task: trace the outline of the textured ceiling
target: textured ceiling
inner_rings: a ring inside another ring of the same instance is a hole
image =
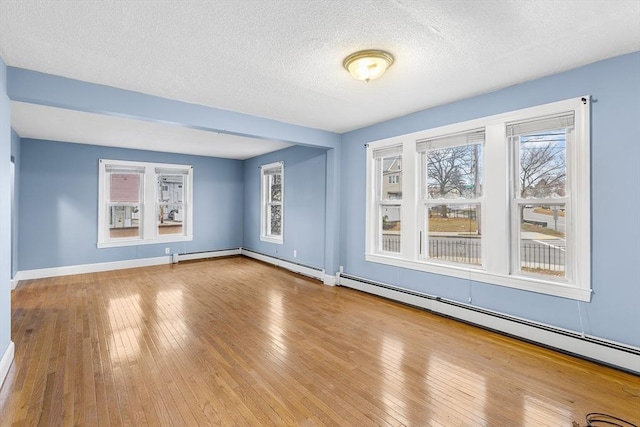
[[[63,109],[14,101],[11,103],[12,127],[22,138],[29,138],[137,149],[236,159],[242,160],[291,146],[285,143],[261,140],[165,124]]]
[[[26,1],[0,0],[0,54],[8,65],[244,113],[340,133],[410,113],[640,49],[640,0],[516,0],[484,1],[372,0],[348,1],[328,0],[92,1]],[[342,67],[344,56],[363,48],[385,49],[397,59],[384,77],[368,84],[352,79]]]

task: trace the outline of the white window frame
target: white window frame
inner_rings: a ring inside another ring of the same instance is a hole
[[[583,301],[591,301],[591,272],[590,165],[590,96],[584,96],[440,127],[373,142],[367,144],[366,183],[366,226],[365,257],[367,261],[428,272]],[[538,275],[521,274],[513,268],[514,239],[511,224],[514,217],[512,210],[512,159],[506,131],[506,123],[563,113],[574,110],[575,118],[573,143],[567,146],[567,188],[573,213],[567,222],[567,242],[566,267],[572,274],[561,280]],[[421,205],[421,156],[417,149],[417,141],[458,133],[481,128],[485,129],[482,227],[483,239],[483,265],[447,264],[424,258],[420,253]],[[402,144],[403,166],[401,181],[403,185],[401,242],[402,250],[399,254],[379,251],[377,245],[376,169],[373,151]]]
[[[403,219],[402,214],[404,210],[402,206],[402,197],[398,198],[388,198],[383,196],[384,180],[384,167],[383,163],[385,158],[398,156],[402,155],[402,145],[392,146],[386,146],[381,150],[373,152],[374,159],[375,179],[374,193],[375,207],[375,217],[373,220],[376,225],[375,247],[376,252],[387,254],[393,254],[397,255],[402,253],[402,238],[400,242],[399,252],[385,251],[384,248],[382,228],[383,220],[383,212],[384,207],[399,208],[401,215],[400,219],[402,224]],[[403,170],[400,170],[396,176],[400,176]],[[401,195],[403,190],[401,185],[400,193]],[[402,156],[401,158],[400,163],[403,164]],[[403,182],[399,178],[399,183]],[[389,184],[394,184],[392,183],[388,181]]]
[[[419,167],[417,168],[419,184],[417,187],[420,192],[418,199],[420,204],[419,209],[419,243],[420,259],[426,261],[440,264],[458,266],[467,266],[471,268],[477,268],[477,266],[472,264],[442,260],[437,258],[431,258],[429,255],[430,238],[428,227],[428,211],[430,206],[443,205],[478,205],[479,221],[480,221],[479,228],[483,231],[485,206],[484,197],[484,191],[478,196],[474,198],[434,198],[428,197],[427,180],[427,156],[430,151],[463,146],[468,145],[481,145],[483,149],[483,158],[485,141],[483,136],[482,142],[462,143],[461,141],[452,143],[450,139],[467,139],[467,135],[476,134],[479,129],[467,129],[465,131],[451,135],[442,135],[443,141],[434,140],[434,143],[424,142],[425,146],[423,149],[419,147],[423,142],[418,140],[417,144]],[[482,255],[480,266],[482,266],[484,261],[484,239],[483,232],[479,239],[481,248],[480,252]],[[483,165],[485,159],[481,159]]]
[[[98,233],[97,248],[105,248],[188,241],[193,240],[193,166],[189,165],[170,164],[104,159],[99,159],[98,219]],[[141,170],[141,185],[140,208],[141,224],[139,236],[113,238],[109,238],[108,209],[109,203],[107,199],[109,188],[109,176],[108,167],[120,168],[124,170],[131,169]],[[162,235],[158,234],[157,216],[158,194],[157,176],[173,170],[178,174],[186,175],[183,191],[185,213],[183,215],[183,233]],[[161,174],[155,171],[162,170]]]
[[[284,161],[271,163],[260,166],[261,184],[261,209],[260,216],[261,220],[260,227],[260,240],[266,242],[280,244],[284,244],[284,226],[285,210],[284,206],[285,188]],[[281,201],[277,202],[270,201],[270,173],[267,172],[278,168],[281,176]],[[271,218],[271,205],[281,205],[281,230],[280,235],[271,234],[270,230]]]

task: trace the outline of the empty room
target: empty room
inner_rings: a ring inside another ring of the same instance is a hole
[[[0,0],[0,210],[5,218],[0,223],[0,426],[612,426],[640,427],[640,53],[640,0],[345,1],[289,0],[80,1]]]

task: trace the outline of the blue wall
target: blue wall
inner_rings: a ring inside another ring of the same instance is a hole
[[[95,146],[90,145],[23,139],[21,145],[20,173],[18,262],[21,270],[66,266],[164,256],[164,247],[170,247],[171,253],[185,253],[218,250],[240,247],[242,243],[243,179],[242,161]],[[97,237],[98,187],[98,162],[99,158],[169,163],[194,164],[194,241],[185,242],[98,249],[96,245]]]
[[[0,56],[0,210],[4,215],[4,220],[0,222],[0,360],[3,357],[11,342],[11,266],[11,238],[10,221],[11,213],[10,190],[10,166],[11,144],[10,111],[9,99],[7,95],[6,76],[6,65]],[[5,378],[0,377],[0,385]]]
[[[264,254],[318,268],[324,268],[325,232],[326,150],[296,146],[244,161],[244,181],[245,185],[244,206],[244,232],[243,247]],[[260,166],[278,161],[284,161],[284,244],[267,243],[260,240],[260,217],[261,183]],[[297,258],[293,257],[293,250],[297,250]]]
[[[474,305],[619,342],[640,346],[640,224],[636,217],[640,209],[640,84],[640,53],[634,53],[596,63],[566,72],[428,110],[419,112],[344,134],[342,140],[341,246],[341,263],[347,273],[463,302],[472,294]],[[372,263],[365,262],[365,156],[364,143],[417,131],[583,95],[593,95],[592,117],[592,286],[594,293],[590,304],[572,300]]]

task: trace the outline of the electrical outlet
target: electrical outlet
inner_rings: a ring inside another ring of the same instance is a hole
[[[170,254],[170,248],[166,247],[168,248],[165,248],[165,254]]]
[[[293,252],[293,257],[296,258],[297,256],[297,250],[294,249]]]
[[[342,273],[344,272],[344,268],[343,266],[339,266],[339,272]]]

